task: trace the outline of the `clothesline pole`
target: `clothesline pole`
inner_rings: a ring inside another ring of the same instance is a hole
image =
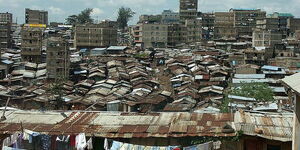
[[[5,113],[10,100],[10,97],[9,97],[6,102],[5,109],[4,107],[3,113],[0,120],[2,121],[6,120]]]

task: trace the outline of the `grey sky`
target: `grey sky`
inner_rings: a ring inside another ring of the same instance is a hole
[[[14,19],[18,18],[18,23],[24,23],[24,14],[25,8],[40,9],[49,11],[49,18],[50,22],[52,21],[63,22],[66,17],[73,14],[78,14],[82,10],[86,8],[94,8],[93,18],[99,20],[108,19],[115,20],[117,16],[117,9],[122,6],[130,7],[137,13],[131,23],[135,23],[139,15],[144,14],[157,14],[161,12],[165,9],[170,9],[176,11],[178,11],[179,4],[178,0],[0,0],[0,12],[12,12],[14,15]],[[227,11],[231,8],[260,8],[270,13],[275,12],[288,12],[293,13],[296,17],[300,16],[300,9],[297,8],[300,6],[300,0],[199,0],[199,10],[203,12],[223,11]]]

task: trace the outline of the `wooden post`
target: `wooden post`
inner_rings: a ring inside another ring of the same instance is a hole
[[[294,99],[295,108],[294,112],[295,110],[294,116],[294,120],[293,137],[293,150],[300,150],[300,95],[296,95]]]

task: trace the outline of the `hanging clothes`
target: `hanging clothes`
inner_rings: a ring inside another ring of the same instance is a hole
[[[84,150],[86,148],[87,144],[86,140],[85,133],[80,133],[80,134],[76,136],[76,146],[77,150]]]
[[[4,139],[2,145],[2,147],[8,146],[7,147],[11,145],[11,139],[12,138],[8,137]]]
[[[42,143],[40,134],[33,134],[31,137],[32,142],[33,150],[40,150],[41,149]]]
[[[75,147],[76,145],[76,136],[75,135],[71,135],[70,138],[70,145],[71,147]]]
[[[1,149],[4,150],[24,150],[26,149],[22,149],[14,148],[5,146]]]
[[[209,142],[207,143],[201,144],[197,146],[198,148],[198,150],[213,150],[213,142]]]
[[[93,142],[91,137],[87,142],[87,149],[89,150],[93,150]]]
[[[56,142],[56,146],[57,150],[69,150],[70,148],[69,140],[68,136],[67,136],[59,135],[61,136],[57,136]]]
[[[104,143],[104,150],[108,150],[109,149],[108,142],[107,138],[105,138]]]
[[[43,134],[38,136],[40,137],[38,138],[41,138],[41,150],[50,150],[51,144],[51,137],[47,135]]]
[[[20,149],[22,148],[22,140],[23,134],[19,134],[15,143],[13,143],[13,148]]]
[[[183,148],[183,150],[213,150],[213,142],[209,142],[207,143],[201,144],[188,147]]]

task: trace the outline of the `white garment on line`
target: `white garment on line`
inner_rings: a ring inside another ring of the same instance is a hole
[[[109,149],[108,142],[107,138],[105,138],[104,145],[104,149],[107,150]]]
[[[92,138],[90,138],[87,142],[87,148],[88,150],[92,150],[93,148]]]
[[[80,133],[80,134],[76,136],[76,143],[75,148],[76,146],[77,150],[84,150],[87,145],[85,134],[86,133]]]

